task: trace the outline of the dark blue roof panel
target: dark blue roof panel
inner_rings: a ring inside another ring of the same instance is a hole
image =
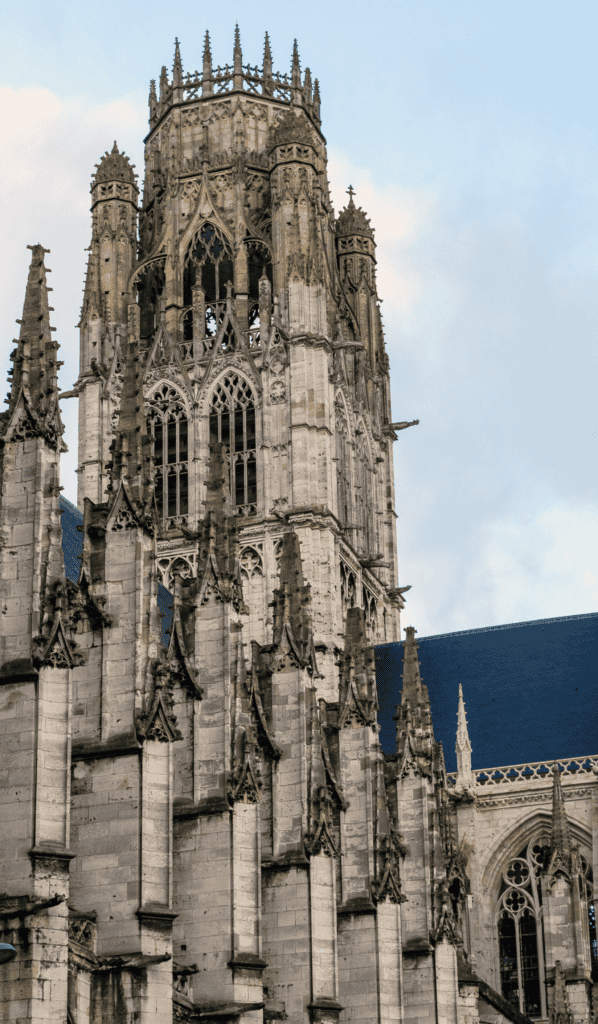
[[[455,744],[459,682],[463,685],[474,769],[591,754],[598,752],[598,612],[431,636],[418,640],[421,674],[429,692],[436,739],[442,741],[448,771],[456,771]],[[395,725],[393,718],[400,700],[403,653],[403,643],[392,643],[376,648],[379,701],[380,740],[385,753],[395,752]]]

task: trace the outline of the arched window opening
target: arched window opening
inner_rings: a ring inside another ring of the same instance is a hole
[[[184,341],[202,340],[206,349],[210,349],[209,339],[214,337],[223,318],[227,293],[226,284],[234,282],[234,266],[232,248],[229,242],[213,224],[205,222],[190,244],[186,257],[183,279],[184,306],[188,308],[183,319],[183,331]]]
[[[350,456],[351,452],[349,440],[349,429],[344,404],[339,395],[335,402],[336,458],[336,473],[338,517],[342,528],[349,527],[351,521],[350,484],[350,475],[351,469]]]
[[[230,470],[230,485],[232,498],[240,514],[253,515],[257,510],[256,414],[253,393],[248,383],[241,377],[235,373],[225,376],[217,385],[212,396],[209,421],[210,441],[224,443],[228,454]]]
[[[548,839],[541,837],[532,840],[518,855],[510,861],[502,877],[497,910],[501,989],[504,997],[528,1017],[547,1017],[542,901],[539,876],[545,862]]]
[[[272,265],[270,252],[265,244],[258,240],[252,239],[246,242],[247,255],[249,308],[248,306],[248,325],[251,332],[259,327],[259,283],[264,271],[270,284],[270,295],[272,286]],[[259,339],[252,334],[254,344],[259,344]]]
[[[149,431],[152,441],[155,476],[155,493],[158,515],[166,529],[174,528],[187,523],[189,486],[188,471],[188,460],[189,434],[186,408],[178,390],[165,382],[153,393],[148,402],[149,411],[148,422]]]
[[[136,286],[138,290],[138,300],[140,308],[140,332],[141,338],[148,339],[152,336],[156,328],[158,321],[159,302],[165,286],[165,275],[162,263],[156,263],[146,268],[137,281]]]

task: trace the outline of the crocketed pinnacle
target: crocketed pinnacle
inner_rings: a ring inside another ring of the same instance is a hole
[[[239,60],[239,64],[242,60],[242,53],[240,37],[240,32],[238,22],[235,27],[234,55],[235,64]]]
[[[207,63],[211,74],[212,60],[211,47],[210,40],[209,31],[206,31],[205,35],[203,55],[204,73],[205,75],[205,69]]]
[[[313,674],[317,673],[313,640],[311,608],[311,587],[304,581],[299,537],[293,530],[283,535],[280,568],[280,577],[279,588],[274,591],[274,623],[273,636],[275,648],[283,645],[286,639]]]
[[[56,356],[59,345],[53,340],[49,314],[52,309],[49,304],[45,262],[45,253],[50,251],[39,244],[28,247],[32,253],[26,289],[17,347],[11,355],[13,366],[8,411],[3,414],[4,424],[9,425],[18,404],[24,405],[24,414],[28,419],[29,436],[43,435],[50,439],[54,447],[63,431],[58,404],[58,362]]]
[[[179,87],[182,85],[182,65],[178,38],[175,38],[175,51],[173,67],[173,87]]]
[[[116,494],[122,482],[126,489],[138,512],[151,515],[153,504],[153,477],[149,438],[147,434],[140,366],[139,349],[137,339],[132,338],[125,347],[126,353],[118,424],[114,443],[111,474],[111,491]]]
[[[427,688],[422,682],[414,627],[407,627],[405,631],[402,697],[397,716],[397,745],[400,758],[404,754],[406,745],[410,744],[412,752],[418,756],[430,758],[433,753],[434,737],[430,705]]]
[[[135,165],[131,165],[129,160],[124,152],[119,152],[116,140],[111,152],[107,151],[96,166],[97,169],[92,182],[92,187],[100,182],[109,181],[124,181],[135,183],[136,177],[134,170]]]
[[[366,629],[365,612],[363,608],[353,607],[348,610],[345,631],[345,640],[341,671],[341,679],[342,687],[347,695],[353,681],[357,697],[369,714],[377,704],[374,650],[368,643]]]
[[[81,314],[81,321],[98,318],[102,317],[102,299],[100,279],[99,260],[99,255],[93,250],[93,244],[89,251],[82,309]]]
[[[295,86],[300,87],[301,85],[300,64],[297,39],[294,40],[292,59],[292,85]]]
[[[272,57],[268,31],[265,33],[263,62],[263,70],[264,76],[271,76],[272,72]]]
[[[471,744],[468,732],[466,712],[463,694],[462,684],[459,684],[458,719],[458,724],[456,742],[456,749],[457,753],[467,751],[471,752]]]
[[[242,589],[239,562],[238,517],[230,496],[230,481],[228,459],[226,447],[222,442],[215,442],[210,445],[210,454],[205,506],[205,516],[199,525],[198,566],[198,576],[200,580],[209,574],[222,584],[222,595],[225,599],[228,593],[231,600],[242,601]]]
[[[472,748],[468,733],[467,720],[462,685],[459,683],[458,718],[458,723],[456,741],[457,772],[456,789],[459,792],[467,791],[472,793],[473,781],[471,766],[471,754]]]
[[[568,821],[565,808],[561,780],[561,774],[559,766],[555,764],[552,769],[553,777],[552,818],[550,841],[550,860],[553,864],[557,860],[563,864],[568,872],[571,866],[571,844]]]
[[[356,207],[351,193],[348,205],[339,213],[337,220],[336,229],[337,236],[358,234],[366,236],[373,239],[374,233],[369,220],[361,207]],[[317,91],[317,102],[319,106],[319,88]],[[316,101],[316,93],[314,90],[314,104]]]

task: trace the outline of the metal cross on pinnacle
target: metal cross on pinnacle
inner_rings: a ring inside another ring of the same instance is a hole
[[[353,199],[354,191],[352,185],[351,184],[347,190],[346,190],[350,197],[350,201],[351,200]]]

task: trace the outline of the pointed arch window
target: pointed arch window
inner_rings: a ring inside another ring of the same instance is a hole
[[[537,838],[532,840],[508,864],[502,876],[497,909],[497,919],[501,989],[503,996],[522,1013],[531,1018],[547,1017],[542,899],[539,876],[545,861],[548,838]]]
[[[148,399],[148,426],[151,439],[155,474],[155,492],[158,515],[166,529],[174,528],[187,523],[188,511],[189,477],[188,469],[189,427],[186,407],[179,391],[169,384],[164,382]]]
[[[257,510],[256,410],[253,392],[247,381],[235,372],[224,377],[216,386],[211,400],[209,424],[211,442],[224,442],[229,458],[231,496],[240,514],[253,515]]]
[[[231,243],[212,223],[205,222],[193,238],[186,255],[183,281],[184,297],[184,305],[189,308],[184,317],[183,326],[185,341],[200,340],[205,342],[214,336],[223,317],[228,283],[234,283],[234,264]]]

